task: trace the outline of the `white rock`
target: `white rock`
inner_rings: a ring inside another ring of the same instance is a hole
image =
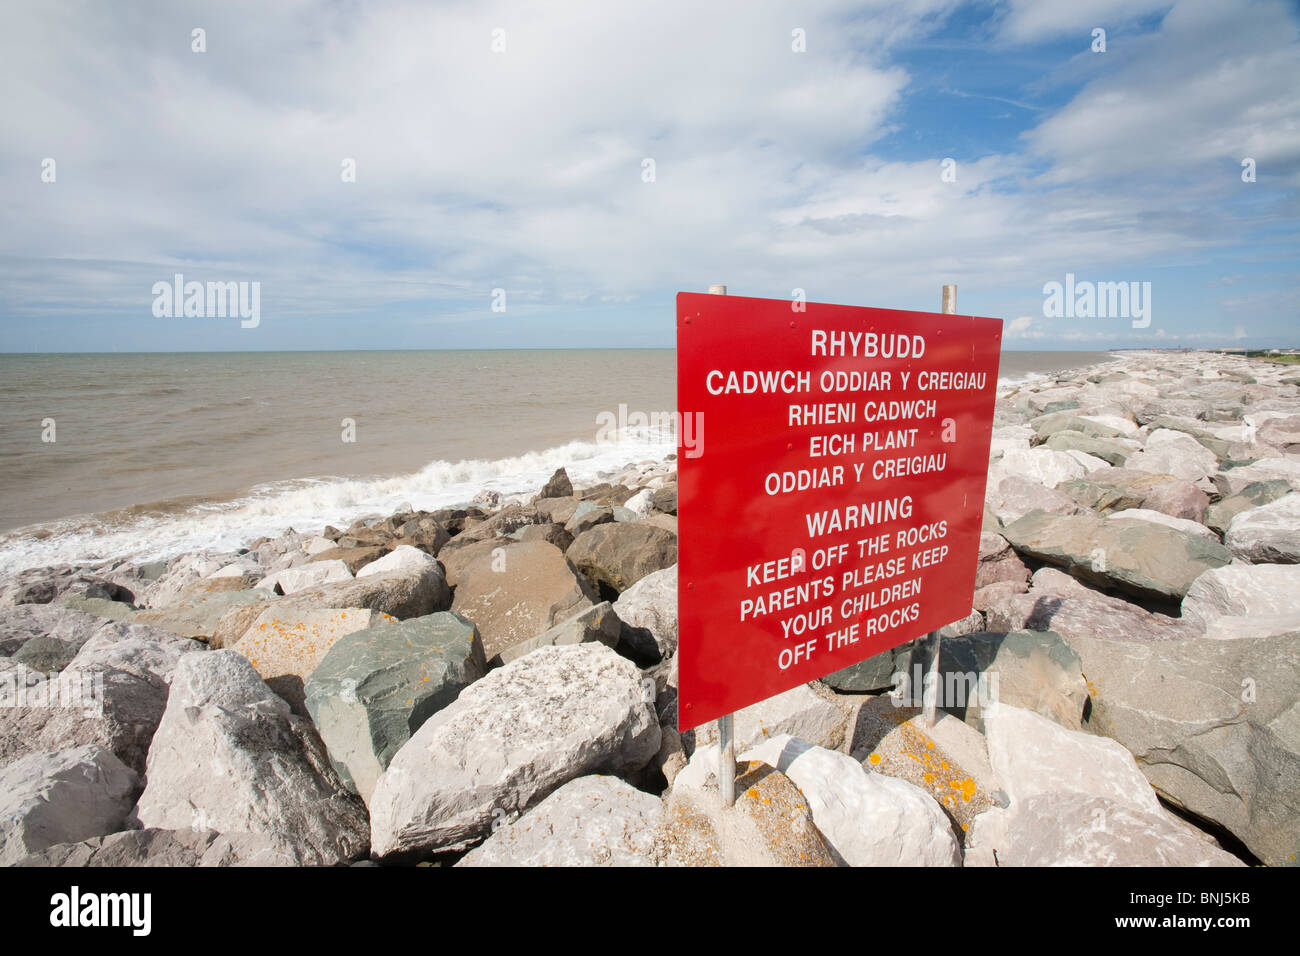
[[[1084,467],[1085,471],[1089,473],[1102,469],[1106,469],[1112,467],[1110,463],[1105,460],[1076,449],[1068,449],[1064,452]]]
[[[1233,468],[1218,473],[1218,480],[1227,485],[1228,493],[1233,494],[1241,491],[1248,485],[1255,482],[1279,479],[1289,481],[1293,492],[1300,492],[1300,461],[1293,458],[1264,458],[1250,464]]]
[[[28,854],[39,852],[55,844],[76,842],[126,829],[124,820],[131,809],[139,776],[105,748],[92,744],[72,749],[31,753],[0,768],[0,866],[9,866]]]
[[[632,496],[624,502],[623,506],[627,508],[640,518],[649,517],[653,511],[652,500],[653,492],[648,489],[643,489]]]
[[[673,565],[645,576],[619,595],[613,606],[614,613],[628,627],[646,629],[650,634],[662,658],[668,658],[676,652],[678,637],[678,567]]]
[[[324,537],[317,536],[310,539],[304,547],[305,553],[309,556],[313,556],[337,548],[336,542]]]
[[[1218,536],[1210,529],[1204,525],[1192,520],[1170,516],[1161,512],[1148,509],[1136,508],[1113,512],[1107,520],[1136,520],[1159,524],[1179,530],[1191,535],[1218,541]]]
[[[642,686],[640,669],[599,642],[540,648],[488,674],[461,692],[456,701],[432,716],[396,754],[370,797],[372,852],[381,857],[463,847],[478,841],[504,815],[526,809],[569,780],[597,772],[619,773],[641,768],[658,752],[661,738],[657,716]]]
[[[739,710],[733,716],[736,752],[758,746],[766,740],[785,735],[796,737],[813,745],[834,750],[841,747],[848,715],[834,703],[820,695],[811,685],[803,684]],[[716,721],[696,727],[696,746],[703,746],[718,740]]]
[[[1232,520],[1225,534],[1224,543],[1235,556],[1255,564],[1274,563],[1294,564],[1300,561],[1300,494],[1291,493],[1265,505],[1238,513]]]
[[[389,571],[406,570],[418,570],[438,564],[435,558],[415,547],[408,545],[400,545],[391,552],[378,559],[363,566],[357,573],[357,577],[364,577]]]
[[[740,760],[759,760],[789,776],[807,801],[816,825],[834,852],[851,866],[960,866],[960,850],[947,817],[933,798],[908,782],[869,771],[851,757],[785,735],[769,739],[741,756]]]
[[[1079,415],[1081,419],[1107,427],[1119,432],[1126,437],[1131,437],[1138,432],[1139,426],[1131,420],[1119,415]]]
[[[500,866],[654,866],[654,830],[663,812],[663,802],[657,797],[638,790],[616,777],[594,775],[581,777],[562,786],[522,817],[496,829],[488,840],[467,855],[456,865],[469,867]]]
[[[1261,619],[1261,627],[1269,626],[1262,619],[1287,619],[1300,615],[1300,565],[1232,565],[1205,571],[1196,578],[1180,605],[1182,618],[1205,625],[1208,636],[1214,637],[1211,626],[1226,618],[1243,617]],[[1269,633],[1282,633],[1274,630]]]
[[[1003,791],[1009,796],[1013,808],[1037,795],[1047,793],[1079,793],[1090,797],[1098,796],[1143,812],[1159,815],[1163,812],[1153,788],[1139,769],[1131,753],[1115,741],[1068,729],[1039,714],[1005,704],[998,704],[983,711],[990,763]]]
[[[343,788],[310,721],[293,716],[286,702],[272,693],[246,659],[230,649],[185,655],[175,669],[167,707],[149,750],[145,788],[135,812],[141,826],[169,829],[211,828],[221,832],[246,832],[263,834],[302,865],[332,865],[365,856],[369,830],[363,804]]]
[[[319,585],[353,579],[353,574],[343,560],[328,560],[330,561],[308,562],[298,566],[284,569],[268,576],[258,583],[258,588],[274,591],[277,585],[283,594],[288,595]]]
[[[1072,455],[1040,446],[1027,450],[1010,450],[990,469],[989,482],[994,483],[994,471],[998,482],[1004,477],[1015,475],[1036,481],[1050,488],[1070,479],[1083,477],[1087,470]]]
[[[1141,452],[1129,456],[1125,462],[1125,467],[1157,474],[1168,474],[1192,482],[1203,480],[1218,471],[1218,460],[1215,454],[1190,435],[1180,431],[1160,428],[1149,434]]]

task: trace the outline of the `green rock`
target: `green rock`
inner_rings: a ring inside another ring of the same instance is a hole
[[[1290,493],[1291,489],[1290,483],[1282,478],[1251,483],[1237,493],[1229,496],[1210,506],[1205,522],[1206,526],[1221,534],[1225,533],[1233,518],[1241,512],[1268,504]]]
[[[335,643],[305,683],[305,706],[329,751],[331,761],[346,786],[368,801],[377,781],[394,756],[428,718],[457,699],[461,691],[487,672],[482,642],[473,623],[453,612],[439,612],[402,621],[383,624],[344,636]]]

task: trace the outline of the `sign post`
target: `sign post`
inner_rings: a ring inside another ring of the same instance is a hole
[[[711,295],[680,293],[677,298],[678,409],[695,422],[693,448],[679,447],[679,727],[684,731],[717,719],[721,749],[720,788],[726,803],[734,799],[734,711],[920,637],[969,614],[974,590],[1002,325],[998,319],[729,296],[717,286]],[[945,287],[944,308],[955,309],[955,287]]]

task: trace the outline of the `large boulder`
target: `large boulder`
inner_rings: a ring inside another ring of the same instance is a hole
[[[136,622],[164,629],[180,636],[198,639],[210,639],[217,633],[221,622],[226,615],[237,609],[243,609],[254,616],[258,613],[254,606],[262,605],[274,598],[274,592],[268,589],[242,587],[235,589],[213,589],[213,581],[227,581],[236,579],[214,579],[200,581],[182,588],[164,607],[143,611],[134,617]]]
[[[475,623],[483,640],[485,654],[489,659],[518,643],[535,637],[553,626],[594,605],[599,600],[595,592],[575,570],[560,549],[543,541],[505,542],[480,555],[460,570],[451,609]]]
[[[303,610],[272,605],[263,611],[232,649],[246,657],[271,688],[293,706],[296,712],[303,714],[303,685],[339,638],[397,619],[380,612],[365,608]]]
[[[677,562],[677,536],[664,529],[639,522],[613,522],[595,526],[577,535],[566,554],[573,565],[595,585],[618,595],[651,573],[667,568]]]
[[[655,841],[655,859],[660,866],[831,867],[838,862],[813,820],[808,801],[788,777],[760,760],[733,766],[735,802],[729,807],[722,804],[716,780],[721,757],[716,747],[698,749],[688,765],[677,777],[667,798]]]
[[[1039,483],[1051,489],[1065,481],[1083,477],[1087,469],[1068,453],[1039,446],[1026,450],[1009,450],[989,469],[991,483],[996,475],[998,482],[1008,476],[1021,476]]]
[[[675,655],[678,639],[678,577],[677,564],[647,575],[620,594],[613,606],[615,612],[624,625],[624,640],[633,647],[648,652],[652,650],[660,657],[665,658]]]
[[[285,595],[292,594],[318,585],[353,579],[354,575],[348,564],[341,560],[316,560],[300,566],[288,568],[267,576],[258,582],[258,589],[275,592]]]
[[[1234,565],[1208,571],[1198,577],[1183,600],[1181,610],[1183,619],[1200,627],[1210,637],[1247,636],[1253,627],[1256,636],[1300,630],[1300,565]]]
[[[1044,568],[1034,574],[1034,585],[1027,593],[999,595],[986,609],[987,627],[994,632],[1023,630],[1056,632],[1070,644],[1076,636],[1103,636],[1117,640],[1162,641],[1181,639],[1199,633],[1200,628],[1168,615],[1151,612],[1131,602],[1085,587],[1057,570]],[[1058,578],[1049,577],[1045,571],[1052,571]]]
[[[590,775],[566,783],[517,820],[498,826],[484,843],[469,853],[456,865],[467,867],[502,866],[654,866],[655,833],[664,809],[660,798],[640,791],[614,776]]]
[[[1289,865],[1300,851],[1300,728],[1296,688],[1300,686],[1300,631],[1282,635],[1225,641],[1208,638],[1188,638],[1174,642],[1143,642],[1082,636],[1071,638],[1092,688],[1092,707],[1087,729],[1121,743],[1133,755],[1152,786],[1168,801],[1233,833],[1252,853],[1269,865]]]
[[[1086,511],[1076,500],[1058,489],[1049,488],[1035,481],[1016,475],[1009,475],[996,480],[991,473],[986,494],[986,504],[1001,525],[1009,523],[1036,509],[1059,514],[1080,514]]]
[[[741,761],[761,761],[788,776],[807,800],[815,823],[839,862],[854,866],[960,866],[960,847],[945,813],[930,795],[906,781],[869,771],[851,756],[815,746],[790,736],[778,736],[741,755]]]
[[[1059,489],[1087,508],[1104,513],[1133,508],[1156,510],[1172,516],[1203,522],[1209,506],[1209,496],[1190,482],[1177,477],[1124,467],[1102,469],[1088,473],[1084,478],[1063,483]]]
[[[311,723],[290,713],[289,705],[273,693],[242,655],[230,650],[185,655],[175,669],[167,707],[149,752],[145,788],[134,814],[140,826],[169,829],[210,828],[223,832],[246,832],[263,835],[299,865],[330,865],[354,860],[366,854],[369,834],[364,805],[343,787]]]
[[[1291,485],[1283,480],[1254,482],[1246,486],[1239,492],[1223,498],[1210,506],[1205,521],[1206,526],[1220,534],[1224,534],[1237,514],[1268,504],[1291,493]]]
[[[347,635],[335,642],[305,683],[305,707],[328,750],[331,762],[345,786],[368,801],[377,781],[394,756],[429,717],[454,701],[464,689],[487,672],[482,643],[473,624],[455,613],[441,612],[399,622],[381,623]]]
[[[1240,512],[1232,519],[1223,540],[1234,556],[1254,564],[1275,563],[1300,563],[1300,494],[1293,493],[1260,507]]]
[[[54,845],[106,835],[123,829],[137,790],[139,776],[107,750],[92,744],[65,750],[34,752],[0,768],[0,866],[10,866],[30,854],[40,852]]]
[[[1219,543],[1146,522],[1126,520],[1113,521],[1090,516],[1067,516],[1033,512],[1005,527],[1001,533],[1019,553],[1066,568],[1074,576],[1104,587],[1114,587],[1140,597],[1164,601],[1180,601],[1199,573],[1231,563],[1231,554]]]
[[[11,607],[0,607],[0,656],[13,658],[31,668],[46,673],[56,672],[66,666],[81,648],[104,623],[103,619],[81,611],[59,605],[41,604],[24,604]],[[24,647],[35,639],[39,643],[26,656],[21,653]]]
[[[1219,463],[1215,453],[1207,448],[1190,435],[1170,429],[1157,429],[1149,433],[1141,451],[1129,456],[1125,464],[1126,468],[1162,475],[1172,475],[1194,484],[1207,479],[1218,471]]]
[[[92,744],[106,748],[137,773],[144,773],[150,742],[165,710],[172,671],[182,655],[201,650],[202,644],[144,626],[108,622],[86,643],[61,674],[31,685],[0,711],[0,765],[34,752],[61,750]]]
[[[999,581],[1029,581],[1030,571],[1012,548],[1008,541],[999,534],[986,532],[980,534],[975,584],[977,589]]]
[[[456,701],[430,717],[398,752],[376,786],[370,802],[373,852],[379,857],[392,858],[472,845],[490,832],[498,810],[506,814],[527,809],[567,781],[593,772],[624,773],[642,768],[657,752],[661,741],[657,714],[647,701],[638,669],[601,643],[541,648],[491,673],[464,690]]]

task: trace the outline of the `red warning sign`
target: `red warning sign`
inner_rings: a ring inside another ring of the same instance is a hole
[[[678,407],[684,424],[679,433],[679,726],[684,731],[865,659],[964,617],[971,611],[1003,324],[997,319],[680,292],[677,298]]]

